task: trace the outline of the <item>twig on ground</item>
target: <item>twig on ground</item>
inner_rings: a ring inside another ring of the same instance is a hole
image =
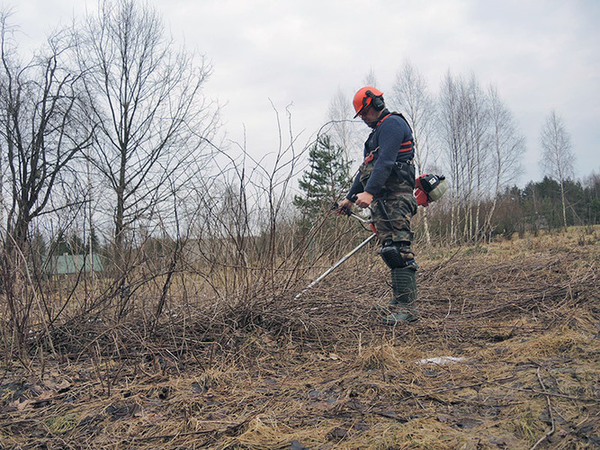
[[[544,436],[537,441],[531,449],[531,450],[535,450],[540,444],[555,432],[555,422],[552,410],[552,405],[550,399],[550,395],[547,394],[546,388],[541,377],[540,372],[541,367],[538,368],[536,373],[541,387],[546,397],[549,415],[551,422],[551,430],[547,432]]]

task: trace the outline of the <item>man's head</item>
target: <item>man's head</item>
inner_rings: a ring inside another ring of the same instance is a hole
[[[378,116],[381,111],[386,108],[383,98],[383,92],[382,92],[375,88],[370,86],[366,86],[358,90],[354,96],[353,103],[356,113],[355,118],[359,116],[365,120],[365,115],[371,110],[375,110]]]

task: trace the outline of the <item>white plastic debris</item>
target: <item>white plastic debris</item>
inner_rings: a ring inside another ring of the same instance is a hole
[[[454,364],[467,361],[467,358],[462,357],[442,356],[440,357],[436,357],[424,359],[417,361],[416,364],[434,364],[441,365]]]

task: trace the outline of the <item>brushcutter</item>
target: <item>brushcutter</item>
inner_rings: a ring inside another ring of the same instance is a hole
[[[426,207],[432,202],[439,200],[444,194],[448,187],[445,177],[442,175],[424,174],[417,178],[414,193],[419,206]],[[295,299],[301,297],[303,293],[310,289],[322,280],[377,236],[377,233],[374,224],[369,220],[365,219],[345,208],[340,209],[336,202],[331,208],[338,210],[342,213],[358,220],[364,224],[368,224],[373,232],[367,239],[347,254],[335,264],[306,287],[306,288],[296,295]],[[381,203],[381,210],[385,218],[389,221],[390,219],[383,203]],[[353,201],[357,200],[354,196]]]
[[[344,208],[339,211],[348,216],[356,219],[365,224],[368,224],[373,232],[371,235],[360,244],[349,252],[336,263],[295,296],[295,300],[299,298],[308,290],[312,288],[345,262],[353,255],[377,236],[375,228],[371,221],[363,218],[347,209]],[[333,205],[332,209],[338,209],[337,203]]]

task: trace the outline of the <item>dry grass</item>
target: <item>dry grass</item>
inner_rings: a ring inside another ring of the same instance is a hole
[[[147,330],[142,319],[113,325],[103,321],[67,324],[52,336],[59,355],[25,361],[4,361],[0,389],[0,442],[2,448],[241,448],[256,449],[291,448],[336,449],[447,448],[597,448],[600,444],[600,284],[598,278],[600,247],[599,233],[572,229],[570,233],[521,238],[472,248],[432,250],[419,256],[421,321],[409,326],[386,327],[370,309],[374,302],[385,302],[389,292],[386,269],[367,251],[358,256],[369,260],[368,271],[355,260],[296,301],[293,292],[275,299],[265,294],[220,305],[203,299],[174,311],[155,330]],[[424,361],[438,357],[454,357],[434,363]]]

